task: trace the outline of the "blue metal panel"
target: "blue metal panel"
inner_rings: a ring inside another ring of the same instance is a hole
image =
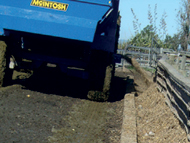
[[[22,0],[18,1],[8,0],[10,1],[4,0],[0,0],[0,21],[1,21],[0,25],[1,29],[8,29],[12,30],[28,32],[33,33],[53,36],[72,39],[91,42],[93,41],[94,35],[98,21],[101,20],[103,15],[108,11],[110,7],[109,6],[87,3],[79,2],[68,0],[56,0],[56,2],[66,3],[70,5],[69,6],[66,12],[57,10],[39,7],[31,6],[31,0]],[[105,2],[109,0],[104,0],[101,2]],[[95,0],[87,0],[93,2]]]
[[[112,3],[111,0],[73,0],[76,1],[80,1],[85,2],[98,4],[105,5],[109,5],[109,7]]]

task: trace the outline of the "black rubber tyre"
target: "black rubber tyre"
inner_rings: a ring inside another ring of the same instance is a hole
[[[13,70],[8,68],[9,64],[10,56],[7,55],[9,55],[7,51],[7,46],[5,42],[6,41],[0,41],[0,87],[9,85],[12,80],[12,78]]]
[[[111,64],[106,67],[105,76],[103,88],[103,94],[104,92],[107,97],[105,97],[106,101],[108,99],[110,94],[111,86],[112,79],[114,75],[113,72],[113,68],[114,68],[113,64]]]
[[[99,101],[104,101],[108,100],[109,96],[110,96],[111,86],[112,79],[114,75],[114,63],[113,54],[109,53],[95,53],[98,54],[94,57],[96,57],[95,62],[92,62],[91,65],[92,65],[90,71],[91,69],[90,76],[90,81],[89,86],[90,84],[90,89],[87,96],[90,100]],[[99,57],[99,60],[97,60],[97,57]]]

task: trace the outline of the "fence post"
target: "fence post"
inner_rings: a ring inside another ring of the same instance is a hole
[[[181,70],[185,70],[186,57],[186,55],[183,55],[182,58],[181,67],[180,68]]]
[[[160,54],[163,54],[163,48],[160,48]]]
[[[122,67],[123,73],[125,70],[125,61],[126,60],[122,59]]]
[[[150,49],[149,47],[149,52],[148,59],[148,63],[150,66]]]
[[[170,55],[169,58],[171,66],[172,65],[174,65],[175,56],[174,55]]]
[[[176,59],[176,65],[180,64],[179,63],[179,55]]]
[[[150,56],[149,61],[149,65],[151,68],[152,64],[152,57],[153,51],[152,53],[152,49],[151,47],[149,54]]]
[[[179,64],[180,59],[179,55],[176,59],[176,62],[175,62],[177,69],[180,69]]]

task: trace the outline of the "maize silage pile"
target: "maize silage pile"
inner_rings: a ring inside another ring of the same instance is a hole
[[[186,133],[181,124],[175,116],[167,105],[165,101],[165,97],[162,93],[158,92],[156,83],[153,82],[153,77],[148,76],[147,71],[146,71],[140,67],[137,61],[126,56],[124,58],[134,67],[136,71],[132,71],[134,75],[134,85],[136,92],[135,102],[137,119],[136,117],[137,123],[137,137],[138,143],[184,143],[188,142],[187,139]]]

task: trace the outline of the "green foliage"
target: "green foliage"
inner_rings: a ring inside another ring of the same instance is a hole
[[[127,42],[125,41],[122,42],[121,40],[118,45],[118,49],[125,49],[126,45],[127,47]]]
[[[166,35],[165,39],[163,40],[160,39],[158,35],[154,32],[153,26],[147,25],[143,30],[134,37],[133,37],[129,40],[127,44],[130,45],[142,47],[151,47],[152,43],[152,38],[154,38],[156,40],[160,47],[164,48],[168,48],[172,49],[177,50],[180,40],[179,38],[179,34],[175,34],[173,37],[169,35]]]
[[[189,27],[190,23],[190,0],[181,0],[182,2],[180,9],[178,12],[177,16],[178,18],[178,23],[180,26],[179,35],[180,33],[180,43],[183,50],[186,51],[190,40],[190,31]]]
[[[154,33],[153,28],[153,26],[147,25],[140,33],[136,34],[136,36],[129,40],[128,44],[130,45],[137,46],[147,47],[151,47],[152,39],[152,37],[158,38],[158,36]]]
[[[152,68],[144,67],[143,69],[152,73],[155,73],[156,71],[156,69]]]
[[[167,16],[166,12],[165,11],[162,15],[162,16],[160,20],[160,27],[159,31],[160,39],[164,40],[166,38],[167,34],[167,25],[165,20]]]
[[[137,70],[133,67],[135,66],[130,65],[126,67],[127,69],[132,70]]]
[[[173,37],[169,35],[166,35],[166,37],[164,41],[164,46],[162,47],[167,48],[177,50],[179,43],[180,43],[179,34],[174,34],[174,36]]]
[[[132,8],[131,10],[134,17],[133,24],[133,25],[135,33],[135,36],[130,39],[127,44],[129,45],[145,47],[151,47],[152,45],[152,38],[154,38],[157,42],[159,45],[159,47],[166,48],[170,48],[175,50],[177,49],[180,42],[180,38],[178,37],[181,37],[179,33],[174,35],[173,37],[167,34],[167,24],[165,18],[166,20],[167,16],[166,12],[163,13],[161,18],[159,27],[158,30],[156,25],[157,17],[157,5],[156,3],[154,10],[154,14],[151,13],[151,7],[149,4],[148,9],[148,15],[149,25],[148,25],[141,30],[141,25],[139,22],[139,20],[135,14],[135,13]],[[186,30],[183,31],[188,31],[188,27],[186,25]],[[123,47],[122,44],[121,47]]]
[[[131,11],[132,13],[134,18],[133,22],[133,26],[135,33],[135,35],[139,33],[140,30],[141,32],[141,23],[139,23],[139,20],[134,12],[132,8],[131,7]]]

